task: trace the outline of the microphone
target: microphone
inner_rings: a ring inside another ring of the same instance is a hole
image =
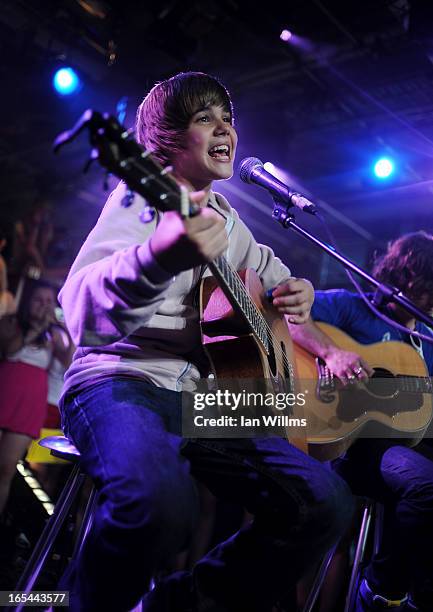
[[[260,159],[253,157],[248,157],[241,161],[239,168],[239,172],[241,180],[247,183],[254,183],[268,190],[271,194],[274,197],[290,206],[294,206],[309,214],[317,215],[318,211],[315,205],[304,196],[292,190],[286,185],[270,173],[265,169],[263,163]]]

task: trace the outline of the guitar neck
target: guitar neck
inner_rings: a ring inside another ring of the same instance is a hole
[[[397,375],[397,379],[399,383],[400,389],[405,392],[412,393],[433,393],[433,385],[431,377],[424,377],[404,375]]]
[[[239,275],[229,263],[225,257],[221,255],[208,265],[211,271],[225,295],[234,309],[239,313],[260,342],[265,351],[269,353],[269,342],[266,322],[263,316],[249,295]]]

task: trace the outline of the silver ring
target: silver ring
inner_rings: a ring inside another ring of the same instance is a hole
[[[361,366],[359,367],[354,370],[354,374],[358,376],[362,371],[363,369]]]

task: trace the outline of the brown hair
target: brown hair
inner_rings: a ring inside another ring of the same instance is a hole
[[[35,292],[40,289],[50,289],[53,293],[56,304],[57,304],[57,298],[58,288],[48,281],[40,279],[38,280],[29,280],[26,284],[22,300],[21,300],[17,315],[20,328],[21,328],[25,334],[30,328],[30,308],[31,300]]]
[[[169,163],[172,154],[183,150],[183,136],[194,114],[200,110],[213,105],[223,107],[225,111],[230,113],[233,123],[233,108],[230,96],[227,90],[217,78],[200,72],[184,72],[158,83],[152,88],[138,108],[136,118],[136,139],[143,145],[163,164]]]
[[[433,308],[433,236],[423,231],[419,231],[404,235],[390,243],[386,253],[374,264],[373,273],[380,281],[397,287],[410,299],[417,300],[424,294],[429,294],[429,308]]]

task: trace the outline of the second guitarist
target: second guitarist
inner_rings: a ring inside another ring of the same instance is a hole
[[[349,484],[355,494],[367,496],[383,502],[385,510],[384,532],[379,553],[374,556],[358,593],[356,612],[381,609],[432,611],[433,607],[433,451],[432,440],[427,438],[415,448],[406,448],[396,440],[360,439],[339,459],[334,462],[335,469]],[[371,312],[360,297],[344,290],[317,291],[312,311],[312,319],[336,326],[362,344],[393,340],[408,342],[416,348],[425,361],[430,375],[433,376],[433,344],[413,338],[409,332],[413,329],[433,337],[433,332],[424,324],[417,322],[395,304],[390,304],[385,313],[407,328],[409,333],[401,332],[381,320]],[[372,271],[379,280],[397,287],[422,310],[429,312],[433,309],[433,236],[422,231],[402,236],[389,245],[387,252]],[[372,372],[370,365],[358,354],[341,349],[310,319],[304,326],[291,326],[292,338],[304,348],[323,359],[331,372],[347,385],[358,379],[366,379]]]

